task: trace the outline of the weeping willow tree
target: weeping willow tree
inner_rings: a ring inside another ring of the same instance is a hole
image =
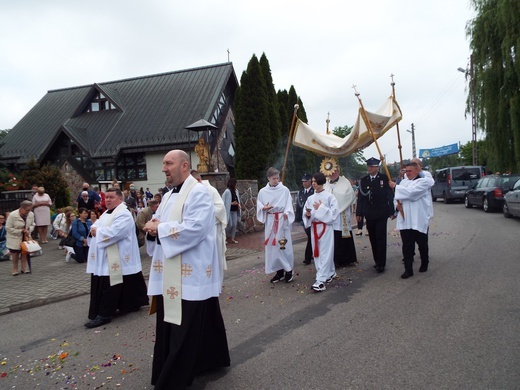
[[[520,0],[470,0],[470,4],[478,11],[476,17],[467,24],[466,29],[467,35],[470,39],[472,76],[469,83],[469,88],[467,112],[471,110],[471,98],[475,99],[475,106],[479,128],[486,134],[486,146],[489,153],[490,163],[494,170],[520,172]]]

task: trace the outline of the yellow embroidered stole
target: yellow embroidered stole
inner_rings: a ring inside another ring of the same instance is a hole
[[[182,280],[181,267],[182,253],[172,258],[167,258],[164,260],[163,279],[164,316],[164,321],[178,325],[182,323]],[[199,182],[190,175],[185,181],[177,197],[174,202],[170,220],[182,222],[183,207],[189,193],[193,186]],[[180,233],[173,228],[168,238],[176,239]]]
[[[106,248],[109,272],[110,285],[112,286],[123,283],[123,279],[121,263],[119,251],[117,243],[114,243]],[[108,214],[108,217],[105,222],[104,226],[110,226],[113,220],[114,216],[126,209],[126,204],[121,204],[117,206],[111,214]]]

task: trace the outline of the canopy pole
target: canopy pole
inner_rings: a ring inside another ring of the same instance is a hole
[[[384,156],[381,151],[375,135],[372,128],[372,125],[366,114],[362,101],[360,98],[360,94],[357,92],[355,84],[353,88],[355,92],[355,95],[359,101],[361,114],[364,121],[372,137],[377,149],[381,161],[382,161],[385,172],[389,181],[392,181],[392,178],[388,169]],[[400,212],[404,220],[404,213],[402,209]]]
[[[287,161],[290,144],[292,139],[296,120],[297,116],[297,111],[300,105],[296,104],[294,105],[293,116],[292,121],[287,142],[286,150],[284,160],[282,171],[282,176],[281,181],[283,184],[285,177],[286,165]]]
[[[398,146],[400,161],[400,169],[399,176],[401,173],[404,168],[402,152],[402,147],[400,138],[399,121],[398,123],[397,121],[396,126],[398,141]],[[395,103],[396,98],[395,95],[395,87],[394,76],[392,73],[390,76],[392,80],[391,84],[392,90],[392,96]]]

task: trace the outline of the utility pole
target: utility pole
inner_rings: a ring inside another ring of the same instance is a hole
[[[417,157],[416,152],[415,134],[415,130],[413,122],[411,125],[411,129],[413,130],[405,130],[408,132],[412,134],[412,154],[413,158],[415,158]]]
[[[469,76],[469,96],[471,100],[471,108],[472,130],[472,165],[478,165],[478,157],[477,134],[477,128],[476,105],[476,87],[474,71],[472,56],[471,54],[470,59],[470,64],[469,69],[465,69],[460,67],[457,70],[465,74],[466,80]]]

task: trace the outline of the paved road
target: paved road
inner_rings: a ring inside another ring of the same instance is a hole
[[[11,261],[0,261],[0,315],[9,313],[90,293],[90,275],[85,273],[86,265],[77,263],[72,258],[69,264],[65,262],[64,250],[58,249],[58,240],[50,240],[48,244],[41,245],[44,253],[40,256],[36,256],[31,259],[33,273],[28,275],[22,274],[13,277],[11,273]],[[262,241],[263,232],[240,236],[240,243],[228,245],[227,257],[229,261],[263,250]],[[150,258],[145,254],[145,247],[141,247],[141,254],[144,276],[148,278],[150,266]],[[293,234],[293,240],[297,242],[305,239],[303,231],[295,227]]]
[[[398,234],[389,223],[388,270],[383,275],[374,273],[367,237],[356,238],[359,265],[338,270],[340,276],[325,292],[317,294],[310,289],[314,276],[313,267],[301,265],[304,243],[295,244],[297,278],[294,283],[271,285],[263,271],[263,253],[252,249],[229,261],[221,303],[227,331],[233,367],[197,379],[192,389],[518,389],[520,381],[520,288],[518,283],[520,242],[518,235],[520,219],[508,220],[497,214],[486,214],[479,210],[467,210],[460,204],[447,205],[435,203],[435,219],[430,229],[431,265],[429,272],[401,281],[402,267]],[[0,379],[0,388],[149,389],[150,368],[154,334],[154,318],[146,315],[146,310],[117,318],[105,327],[90,331],[83,328],[88,305],[88,296],[78,297],[1,316],[2,331],[0,357],[5,363],[0,369],[6,376]],[[72,266],[61,263],[61,270]],[[34,278],[36,274],[20,276]]]

